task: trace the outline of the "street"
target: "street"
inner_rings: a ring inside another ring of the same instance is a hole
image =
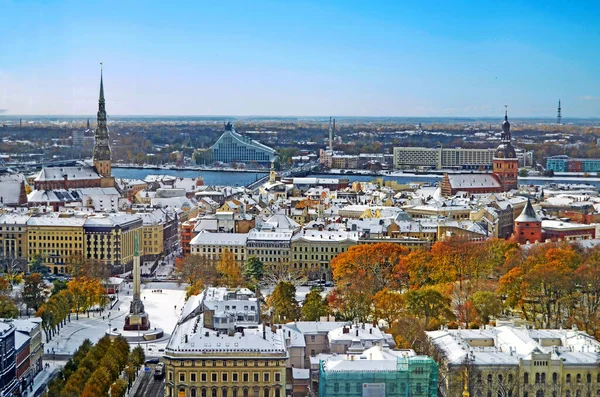
[[[161,379],[155,380],[153,375],[154,371],[154,366],[149,366],[148,370],[144,370],[140,382],[139,386],[134,394],[129,397],[164,397],[164,377]]]

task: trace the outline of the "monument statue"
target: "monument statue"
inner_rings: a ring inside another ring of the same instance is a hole
[[[138,236],[137,231],[134,236],[134,252],[133,267],[132,271],[133,275],[133,299],[130,305],[130,310],[125,320],[124,330],[147,330],[150,328],[150,324],[148,315],[144,310],[144,306],[140,298],[141,292],[141,277],[140,258]]]

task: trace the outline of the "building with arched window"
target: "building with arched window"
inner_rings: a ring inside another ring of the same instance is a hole
[[[466,384],[471,396],[480,397],[495,396],[518,397],[533,397],[600,396],[600,342],[589,335],[576,329],[530,329],[507,324],[495,327],[488,326],[477,330],[457,329],[453,330],[445,329],[427,332],[430,343],[439,355],[439,396],[460,396]]]

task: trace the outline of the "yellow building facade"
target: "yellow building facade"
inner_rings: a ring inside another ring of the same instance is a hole
[[[252,397],[256,396],[265,397],[285,397],[286,359],[285,353],[278,355],[281,357],[249,357],[250,355],[239,352],[233,352],[228,354],[212,355],[208,358],[201,358],[192,354],[178,355],[166,354],[165,359],[165,371],[166,375],[165,388],[165,395],[171,397]]]
[[[48,267],[53,274],[61,274],[68,273],[68,262],[70,258],[83,258],[85,250],[84,227],[85,219],[80,218],[33,217],[29,219],[27,226],[28,246],[28,258],[31,260],[39,255],[42,264]]]
[[[352,246],[358,244],[358,236],[356,232],[334,231],[304,230],[293,237],[291,243],[292,247],[291,251],[290,266],[294,269],[302,270],[310,279],[331,280],[331,270],[329,265],[332,259],[341,253],[345,252]]]
[[[2,214],[0,217],[0,257],[11,261],[27,261],[28,255],[28,245],[27,222],[30,218],[28,215]],[[12,266],[12,263],[7,265]]]
[[[600,343],[589,335],[576,329],[534,329],[507,324],[496,327],[488,327],[477,330],[451,330],[445,329],[427,332],[428,338],[439,357],[440,369],[440,395],[451,396],[460,396],[466,383],[469,395],[473,397],[495,396],[532,397],[591,397],[600,395],[600,359],[598,355]]]

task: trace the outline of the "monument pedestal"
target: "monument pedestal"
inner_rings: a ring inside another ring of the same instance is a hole
[[[142,313],[138,314],[131,314],[127,315],[125,319],[125,323],[123,329],[129,331],[133,331],[140,330],[144,331],[150,329],[150,323],[149,318],[147,313]]]

